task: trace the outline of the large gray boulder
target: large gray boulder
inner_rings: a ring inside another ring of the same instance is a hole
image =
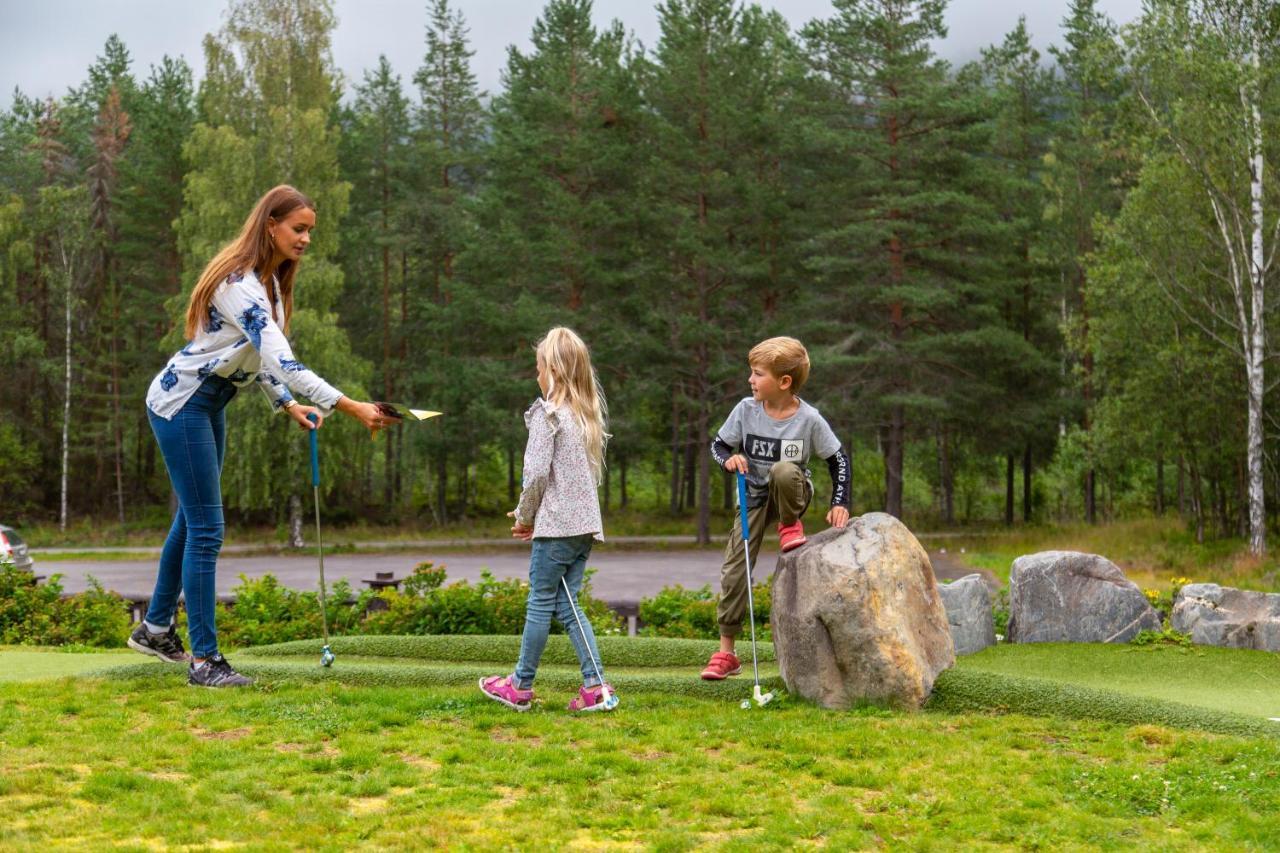
[[[974,573],[937,587],[943,601],[956,655],[972,654],[996,643],[996,639],[990,591],[982,575]]]
[[[1013,642],[1087,642],[1126,643],[1142,630],[1160,630],[1160,617],[1138,587],[1127,579],[1119,568],[1101,556],[1071,551],[1048,551],[1020,557],[1014,561],[1010,577],[1008,641]]]
[[[902,522],[885,513],[871,513],[852,519],[843,530],[832,528],[811,537],[807,545],[781,557],[774,578],[771,618],[775,651],[787,689],[829,708],[846,708],[868,702],[918,709],[930,694],[936,675],[954,664],[954,649],[945,611],[927,553]]]
[[[1193,642],[1206,645],[1273,651],[1280,651],[1280,594],[1241,590],[1209,583],[1184,585],[1176,597],[1170,621],[1173,629],[1190,635]]]

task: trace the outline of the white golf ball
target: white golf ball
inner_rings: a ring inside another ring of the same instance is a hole
[[[750,700],[743,700],[740,706],[742,709],[746,710],[750,709],[751,705]]]

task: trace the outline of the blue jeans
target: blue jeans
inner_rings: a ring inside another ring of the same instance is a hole
[[[185,595],[191,652],[197,658],[209,658],[218,652],[215,623],[216,562],[224,537],[224,517],[220,479],[225,450],[225,407],[237,390],[227,379],[210,375],[170,421],[147,411],[180,506],[161,552],[155,589],[145,619],[156,626],[169,625],[176,611],[179,592]]]
[[[583,582],[586,565],[593,543],[593,535],[562,538],[541,538],[533,540],[530,569],[530,584],[520,656],[515,671],[515,682],[518,689],[531,689],[548,636],[553,616],[564,626],[579,660],[584,684],[590,688],[602,682],[591,659],[600,660],[594,632],[585,614],[578,610],[581,626],[575,618],[574,607],[565,591],[566,583],[575,604]]]

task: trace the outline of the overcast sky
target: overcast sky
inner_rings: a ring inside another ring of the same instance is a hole
[[[111,33],[118,34],[132,53],[135,74],[141,78],[165,54],[184,56],[199,77],[203,71],[201,43],[204,34],[219,29],[225,4],[219,0],[0,0],[0,105],[7,107],[15,86],[30,96],[59,96],[85,79],[86,71]],[[349,81],[358,81],[384,52],[408,88],[424,52],[427,0],[334,0],[339,24],[333,38],[334,59]],[[1019,14],[1025,14],[1037,46],[1042,50],[1057,39],[1057,30],[1067,10],[1068,0],[1042,0],[1028,3],[1011,0],[952,0],[947,13],[948,38],[936,48],[941,56],[956,62],[975,58],[982,47],[1000,40],[1015,24]],[[544,5],[540,0],[453,0],[470,25],[474,70],[482,89],[497,91],[508,45],[528,46],[531,27]],[[659,37],[654,4],[645,0],[595,0],[594,9],[598,26],[617,18],[647,47],[653,47]],[[794,27],[831,13],[831,0],[763,0],[762,5],[781,9]],[[1142,0],[1100,0],[1099,7],[1121,24],[1139,14]]]

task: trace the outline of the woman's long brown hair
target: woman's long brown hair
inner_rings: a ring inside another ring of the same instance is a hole
[[[208,321],[208,313],[214,292],[231,274],[264,271],[272,259],[274,248],[267,230],[269,218],[280,222],[297,208],[304,207],[314,211],[315,205],[309,198],[291,186],[281,184],[271,189],[258,200],[237,237],[217,254],[204,269],[192,293],[186,315],[185,335],[188,340],[193,340]],[[286,258],[276,270],[275,275],[279,282],[279,295],[284,314],[280,325],[287,332],[292,311],[294,283],[298,262]],[[275,301],[268,293],[274,320]],[[263,285],[270,290],[271,282],[264,280]]]

